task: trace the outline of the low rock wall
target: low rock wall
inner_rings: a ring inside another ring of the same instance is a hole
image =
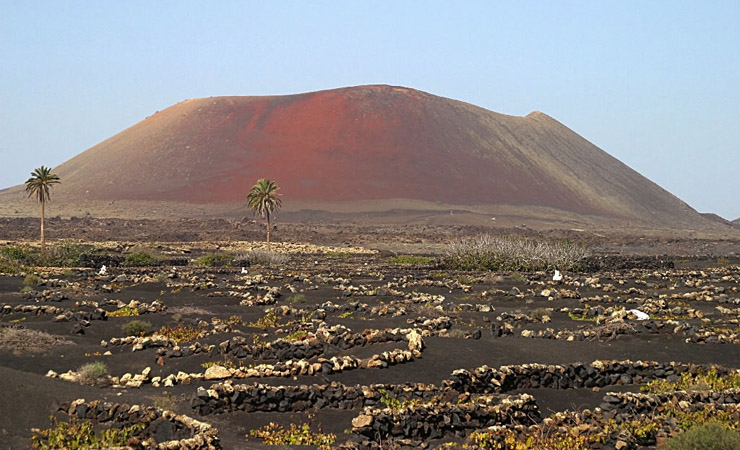
[[[151,407],[96,401],[86,402],[82,398],[71,402],[58,405],[57,410],[79,420],[88,420],[99,423],[108,423],[128,425],[141,424],[146,424],[146,428],[136,437],[137,445],[132,448],[142,448],[166,450],[212,450],[221,449],[217,429],[206,423],[173,412]]]

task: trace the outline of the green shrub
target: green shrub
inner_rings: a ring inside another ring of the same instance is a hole
[[[24,270],[24,266],[17,261],[10,258],[4,255],[0,255],[0,273],[7,274],[18,274]]]
[[[44,430],[34,429],[31,439],[34,449],[45,450],[79,450],[118,447],[124,447],[130,439],[140,433],[147,425],[142,423],[120,428],[113,428],[102,430],[97,434],[90,421],[80,422],[73,416],[69,423],[62,422],[57,424],[56,419],[52,416],[52,427]]]
[[[286,428],[273,422],[257,430],[251,430],[246,437],[257,437],[263,439],[264,444],[269,445],[315,445],[320,450],[329,450],[336,440],[336,435],[332,434],[316,433],[311,431],[309,425],[304,423],[300,425],[290,424],[290,428]]]
[[[38,285],[41,280],[41,279],[38,275],[34,274],[30,274],[25,277],[24,282],[24,286],[30,287],[34,287]]]
[[[668,439],[662,449],[667,450],[735,450],[740,449],[740,433],[715,422],[708,423],[695,426],[685,432],[675,435]]]
[[[286,302],[290,304],[301,303],[301,304],[306,302],[306,296],[303,294],[296,294],[291,296],[286,299]]]
[[[78,381],[83,384],[94,385],[103,383],[107,380],[108,372],[107,366],[104,362],[98,361],[85,364],[78,369]]]
[[[181,322],[176,327],[166,326],[162,326],[156,334],[173,340],[179,343],[190,342],[203,337],[207,332],[207,330],[203,328],[197,328],[193,326],[184,326]]]
[[[435,259],[431,257],[418,256],[412,255],[401,255],[389,259],[388,261],[390,264],[403,265],[424,265],[431,262]]]
[[[151,266],[155,265],[157,261],[154,257],[147,253],[143,252],[136,252],[128,255],[125,259],[123,264],[126,266],[142,267],[143,266]]]
[[[80,265],[80,256],[94,249],[92,246],[79,244],[72,241],[65,240],[56,243],[49,247],[46,254],[40,258],[39,263],[47,266],[60,267],[76,267]]]
[[[34,264],[39,255],[39,251],[35,249],[17,246],[6,247],[0,248],[0,256],[7,258],[9,260],[14,261],[22,265],[30,265]]]
[[[665,380],[655,380],[642,387],[641,390],[648,392],[661,394],[670,393],[682,390],[712,390],[717,391],[740,388],[740,373],[732,372],[722,377],[713,369],[695,374],[687,373],[683,373],[679,380],[672,382]]]
[[[228,266],[232,263],[233,259],[230,255],[224,254],[208,254],[200,257],[196,260],[195,264],[199,266],[216,267],[223,267]]]
[[[574,267],[589,254],[588,250],[583,246],[569,242],[541,240],[509,236],[482,235],[474,238],[461,239],[450,244],[443,258],[444,267],[459,270],[531,271],[546,270],[567,270]]]
[[[125,317],[138,316],[140,313],[137,308],[133,308],[129,306],[123,306],[116,310],[105,314],[109,317]]]
[[[150,331],[151,327],[151,323],[147,321],[137,320],[133,320],[121,326],[121,328],[127,336],[142,336],[146,334]]]

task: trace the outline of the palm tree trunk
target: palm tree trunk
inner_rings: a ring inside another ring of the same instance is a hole
[[[270,250],[270,241],[271,223],[269,211],[266,215],[266,219],[267,221],[266,225],[267,229],[266,237],[267,243],[267,249]]]
[[[41,249],[42,255],[45,254],[45,229],[44,225],[45,219],[45,205],[43,201],[41,203],[41,223],[40,227],[41,235]]]

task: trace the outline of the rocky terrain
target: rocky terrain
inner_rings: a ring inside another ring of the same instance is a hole
[[[262,448],[271,442],[354,448],[383,448],[459,446],[490,448],[535,436],[568,444],[570,448],[636,449],[653,447],[690,424],[713,420],[737,424],[740,419],[740,271],[736,241],[712,241],[711,251],[694,257],[673,254],[633,256],[615,254],[618,247],[640,249],[640,239],[592,240],[602,248],[576,271],[563,271],[561,280],[551,271],[506,272],[456,271],[442,265],[441,251],[429,251],[446,239],[438,234],[408,230],[408,240],[429,256],[405,256],[403,245],[369,248],[358,233],[328,239],[329,229],[316,228],[322,237],[312,244],[275,243],[272,249],[283,256],[259,260],[263,246],[244,241],[200,242],[197,231],[187,239],[91,242],[98,250],[70,268],[43,267],[0,276],[0,368],[4,381],[0,396],[0,448],[26,448],[54,414],[58,421],[88,421],[100,428],[139,427],[127,444],[133,448]],[[22,226],[18,236],[9,236],[2,248],[16,248],[22,237]],[[153,262],[130,256],[149,252],[157,257]],[[247,226],[231,228],[233,233],[251,233]],[[92,376],[90,362],[103,368]],[[309,236],[303,227],[289,232]],[[162,238],[178,231],[164,228]],[[679,240],[674,247],[691,245]],[[701,241],[694,248],[709,248]]]

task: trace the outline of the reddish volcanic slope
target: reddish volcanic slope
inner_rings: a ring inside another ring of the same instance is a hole
[[[277,180],[285,200],[330,202],[406,198],[461,205],[500,204],[546,206],[582,214],[661,221],[697,215],[687,205],[547,115],[535,111],[523,118],[498,114],[473,105],[406,88],[379,85],[347,88],[295,95],[262,97],[221,97],[187,100],[161,111],[55,168],[63,183],[55,189],[55,195],[83,200],[153,200],[204,203],[243,202],[249,188],[260,176]]]

